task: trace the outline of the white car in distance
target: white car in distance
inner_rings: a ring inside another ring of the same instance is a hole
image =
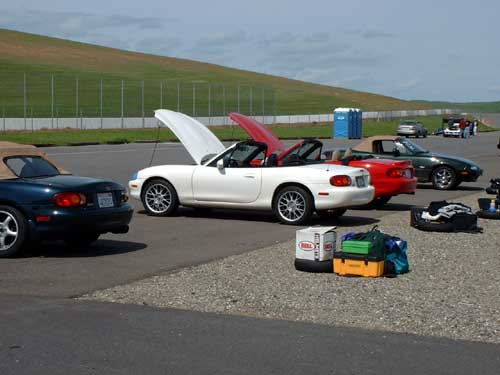
[[[365,169],[320,163],[300,166],[278,166],[277,158],[272,155],[266,158],[267,144],[253,141],[238,142],[227,149],[207,127],[196,120],[184,114],[168,110],[157,110],[154,115],[177,136],[194,160],[195,165],[165,165],[150,167],[137,172],[129,183],[130,195],[141,201],[148,214],[155,216],[168,216],[174,214],[179,206],[196,207],[259,210],[273,210],[277,218],[285,224],[300,225],[307,221],[315,211],[321,214],[341,215],[346,207],[368,204],[373,198],[374,189],[370,182],[370,175]]]

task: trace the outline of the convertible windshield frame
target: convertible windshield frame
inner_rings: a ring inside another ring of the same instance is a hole
[[[410,153],[415,154],[427,153],[428,151],[417,144],[405,138],[403,138],[398,141],[410,152]]]

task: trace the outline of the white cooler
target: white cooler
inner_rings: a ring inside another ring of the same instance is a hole
[[[333,272],[333,254],[336,248],[336,227],[321,227],[311,227],[296,231],[296,250],[295,267],[297,270],[309,272]]]

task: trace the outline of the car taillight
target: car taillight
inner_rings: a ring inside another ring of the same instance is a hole
[[[387,175],[390,177],[403,177],[404,175],[404,170],[400,168],[393,168],[389,170],[388,169]]]
[[[350,177],[345,175],[340,175],[336,176],[332,176],[330,179],[330,184],[334,186],[340,187],[345,186],[350,186],[352,185],[352,181]]]
[[[120,201],[123,203],[127,202],[129,199],[129,197],[127,193],[126,192],[122,192],[120,197]]]
[[[72,192],[64,192],[62,193],[58,193],[53,196],[53,199],[56,206],[65,208],[70,207],[76,207],[85,206],[87,202],[86,196],[80,193]]]

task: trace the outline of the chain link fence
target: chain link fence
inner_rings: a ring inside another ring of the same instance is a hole
[[[161,108],[176,110],[195,117],[226,117],[229,113],[234,111],[252,116],[274,116],[276,112],[276,96],[273,88],[247,85],[226,85],[221,83],[195,82],[168,80],[125,80],[113,77],[97,78],[93,75],[74,76],[51,74],[8,73],[3,71],[0,75],[0,116],[4,119],[16,119],[19,130],[28,130],[32,128],[40,128],[40,124],[33,125],[33,119],[44,124],[43,127],[58,128],[61,121],[67,126],[68,119],[74,119],[74,127],[81,128],[86,119],[92,118],[93,129],[97,120],[103,128],[108,119],[120,119],[121,127],[130,127],[128,119],[136,119],[133,125],[146,126],[147,119],[153,118],[154,110]]]

